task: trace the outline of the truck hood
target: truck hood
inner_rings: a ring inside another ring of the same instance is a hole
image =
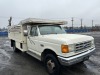
[[[53,34],[49,35],[44,35],[46,41],[47,38],[49,42],[50,39],[53,40],[52,43],[53,42],[55,41],[54,40],[60,42],[58,41],[62,42],[61,41],[67,44],[72,44],[85,41],[89,41],[95,39],[91,36],[84,35],[76,34]]]

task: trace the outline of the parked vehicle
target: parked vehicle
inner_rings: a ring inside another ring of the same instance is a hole
[[[23,52],[25,52],[39,60],[43,62],[44,63],[47,70],[50,75],[59,75],[61,65],[65,66],[69,66],[80,62],[84,62],[86,60],[91,56],[95,49],[94,40],[95,39],[91,36],[75,34],[70,34],[66,33],[64,29],[60,26],[68,23],[65,21],[46,20],[41,19],[27,18],[29,19],[22,20],[18,25],[10,26],[9,24],[8,29],[8,36],[11,41],[11,47],[13,47],[14,51],[17,52],[19,50]]]

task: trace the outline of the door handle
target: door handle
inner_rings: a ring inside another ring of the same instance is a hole
[[[44,47],[44,45],[42,44],[39,45],[42,47]]]
[[[34,41],[32,40],[31,39],[28,35],[28,38],[31,44],[33,43],[35,45]]]

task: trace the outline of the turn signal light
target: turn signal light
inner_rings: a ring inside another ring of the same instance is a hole
[[[62,53],[68,53],[69,51],[68,45],[61,45],[61,49]]]

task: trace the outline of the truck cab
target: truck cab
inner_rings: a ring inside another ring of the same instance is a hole
[[[66,33],[62,26],[63,25],[67,24],[67,22],[65,21],[46,20],[40,19],[36,19],[31,18],[23,20],[17,25],[13,26],[9,26],[8,29],[8,36],[11,41],[11,46],[13,47],[14,51],[18,51],[19,50],[23,52],[25,52],[29,54],[39,60],[43,62],[44,63],[47,70],[49,74],[54,75],[56,74],[59,75],[61,65],[65,66],[69,66],[80,62],[84,62],[85,60],[89,59],[89,58],[93,53],[95,49],[94,40],[95,39],[91,36],[75,34],[70,34]]]

